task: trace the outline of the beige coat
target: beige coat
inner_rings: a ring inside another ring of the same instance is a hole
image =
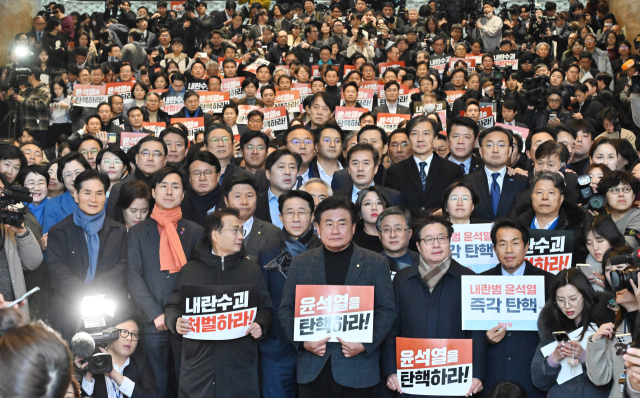
[[[41,249],[33,233],[27,227],[28,235],[19,238],[10,232],[6,232],[4,246],[15,296],[17,298],[26,293],[26,286],[23,271],[23,269],[30,270],[36,270],[43,262],[43,257]],[[29,319],[28,299],[27,303],[21,308],[21,312]]]
[[[622,398],[623,396],[618,383],[619,377],[623,374],[624,368],[624,362],[621,356],[617,356],[615,345],[617,341],[614,339],[609,339],[605,336],[599,340],[593,343],[589,337],[586,350],[586,364],[588,377],[594,385],[601,386],[607,384],[613,379],[613,385],[608,398]],[[623,322],[614,333],[625,333],[624,324]]]
[[[633,148],[636,148],[636,137],[634,133],[629,130],[622,128],[619,136],[618,133],[612,133],[610,134],[605,131],[595,138],[606,137],[610,139],[618,139],[622,138],[627,140],[632,144]]]

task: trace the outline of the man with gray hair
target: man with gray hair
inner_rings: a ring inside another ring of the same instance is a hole
[[[218,76],[219,74],[219,66],[218,62],[212,60],[207,62],[206,67],[206,71],[208,76]]]
[[[320,178],[312,178],[305,182],[299,189],[308,193],[313,197],[314,201],[314,205],[316,206],[325,199],[329,197],[333,196],[333,191],[331,187],[328,183],[324,181]]]
[[[394,206],[387,209],[380,213],[377,219],[376,224],[377,231],[384,250],[381,255],[388,259],[392,279],[398,271],[408,267],[419,263],[419,253],[412,251],[408,249],[409,243],[412,236],[412,229],[409,227],[411,223],[411,215],[409,211],[401,207]]]

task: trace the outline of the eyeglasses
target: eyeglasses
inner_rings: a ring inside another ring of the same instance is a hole
[[[120,333],[120,337],[125,338],[129,337],[130,334],[132,339],[134,341],[138,341],[140,337],[140,333],[134,333],[129,331],[125,329],[117,329]]]
[[[324,138],[323,141],[324,144],[327,145],[331,145],[332,141],[333,142],[338,146],[341,145],[341,139],[339,138],[332,139],[330,138]]]
[[[612,123],[608,122],[603,122],[603,125],[605,128],[610,127],[614,127],[614,125]]]
[[[230,139],[229,137],[212,137],[210,140],[211,143],[216,144],[221,141],[223,143],[227,143],[231,140]]]
[[[630,48],[627,46],[620,46],[619,49],[622,50],[627,50]]]
[[[252,144],[249,144],[245,146],[245,149],[249,151],[254,151],[252,150],[257,149],[258,151],[262,151],[265,150],[265,146],[261,145],[258,145],[256,146]]]
[[[625,186],[621,188],[617,187],[613,187],[607,190],[615,195],[616,195],[621,191],[625,194],[632,192],[632,188],[629,186]]]
[[[552,99],[550,98],[549,97],[548,102],[553,103],[557,103],[561,102],[561,99]]]
[[[463,202],[467,202],[471,201],[471,197],[467,196],[462,196],[460,197],[453,195],[451,196],[450,196],[448,200],[451,202],[456,202],[460,199],[462,199]]]
[[[427,245],[429,246],[434,244],[436,240],[441,244],[445,244],[449,241],[449,237],[444,235],[442,235],[435,238],[433,237],[428,237],[420,239],[422,241]]]
[[[140,152],[139,154],[145,157],[151,157],[151,156],[156,159],[158,159],[165,155],[158,151],[151,152],[147,150],[144,151]]]
[[[300,146],[303,142],[305,146],[309,146],[313,145],[313,140],[311,139],[304,139],[304,140],[297,138],[295,138],[289,141],[288,142],[288,143],[292,143],[295,146]]]
[[[566,300],[562,299],[556,299],[556,305],[562,308],[567,308],[567,304],[568,304],[568,308],[571,308],[577,306],[577,304],[581,301],[583,297],[579,297],[581,298],[575,298]]]
[[[293,211],[288,211],[284,213],[283,212],[284,217],[288,219],[291,219],[297,214],[300,219],[305,218],[308,214],[309,216],[310,212],[302,211],[295,212]]]
[[[77,170],[73,172],[74,173],[68,172],[63,174],[63,179],[75,178],[76,177],[85,170]]]
[[[200,178],[203,174],[206,178],[210,178],[213,174],[214,176],[214,171],[212,170],[206,170],[204,171],[198,170],[195,171],[190,173],[190,177],[191,176],[195,178]]]
[[[224,230],[228,230],[232,232],[235,236],[236,235],[239,233],[243,235],[244,235],[245,231],[246,230],[242,227],[238,227],[240,228],[224,228],[220,229],[220,231]]]
[[[112,164],[115,166],[122,166],[123,164],[123,162],[119,159],[102,159],[101,163],[106,166],[110,166]]]
[[[249,119],[248,121],[249,123],[258,124],[263,122],[263,120],[261,119]]]
[[[161,101],[157,100],[147,100],[147,103],[151,103],[153,104],[158,103]]]
[[[495,144],[491,142],[486,142],[488,143],[483,144],[483,147],[490,149],[492,149],[493,148]],[[508,144],[500,142],[500,143],[496,144],[499,149],[504,149],[508,147]]]
[[[392,231],[395,232],[396,235],[399,235],[406,231],[410,230],[410,228],[398,228],[400,227],[392,228],[388,228],[388,227],[380,230],[380,232],[384,235],[390,235]]]
[[[39,188],[43,188],[47,186],[47,185],[46,181],[41,181],[39,182],[25,182],[24,186],[29,189],[31,190],[37,187]]]
[[[90,150],[82,150],[78,151],[84,156],[88,155],[90,153],[95,156],[100,151],[97,149],[92,149]]]

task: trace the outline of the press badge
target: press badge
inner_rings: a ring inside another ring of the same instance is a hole
[[[116,143],[116,133],[108,133],[108,143]]]

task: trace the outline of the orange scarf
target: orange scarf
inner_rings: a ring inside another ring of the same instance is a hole
[[[157,222],[160,235],[160,250],[159,250],[161,270],[173,273],[179,272],[183,266],[187,263],[186,257],[177,231],[177,223],[182,217],[182,212],[180,206],[170,210],[160,209],[156,203],[150,217]]]

